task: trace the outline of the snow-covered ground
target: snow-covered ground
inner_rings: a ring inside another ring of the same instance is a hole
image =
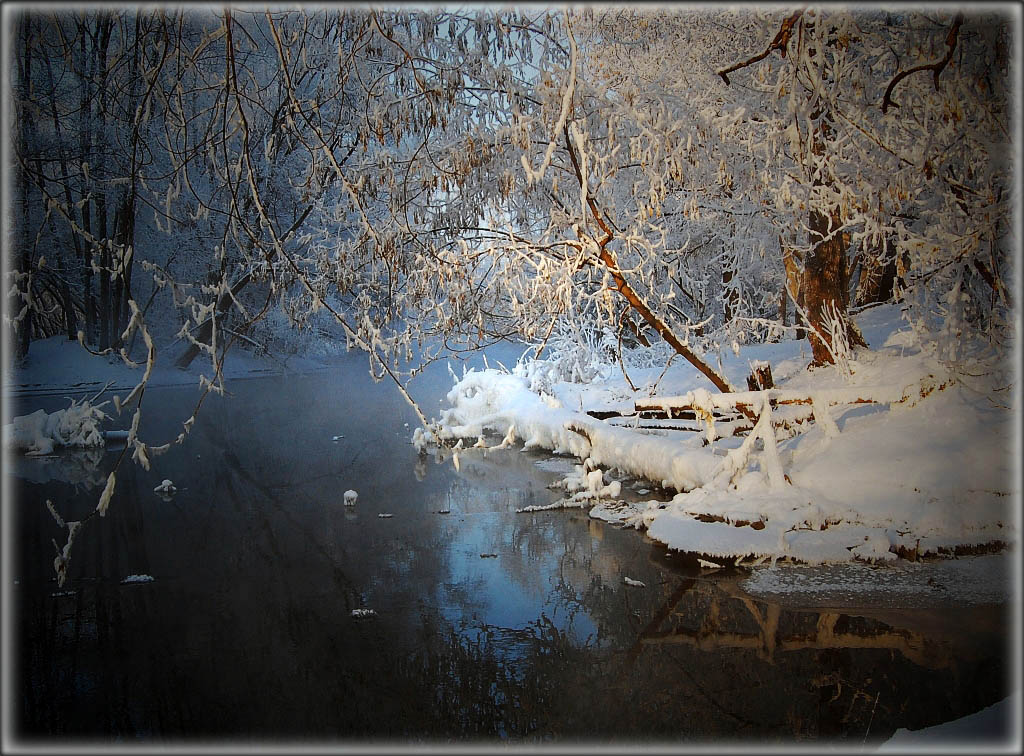
[[[813,415],[813,420],[776,429],[766,416],[748,436],[733,436],[727,423],[706,423],[695,432],[642,428],[638,417],[601,421],[585,413],[594,410],[632,414],[635,401],[664,402],[667,396],[708,411],[735,401],[728,395],[717,395],[707,379],[680,359],[662,376],[663,366],[628,370],[635,393],[617,368],[576,371],[597,376],[586,384],[555,380],[545,364],[520,364],[512,373],[499,370],[469,371],[453,389],[437,425],[417,432],[416,443],[461,439],[467,453],[485,453],[487,434],[577,457],[583,464],[567,478],[568,504],[589,506],[594,517],[640,528],[669,547],[721,559],[772,560],[787,558],[804,564],[889,561],[955,549],[1016,543],[1019,531],[1019,406],[1014,406],[1015,385],[1004,389],[993,375],[952,380],[948,369],[919,347],[895,305],[867,309],[857,320],[870,346],[854,353],[849,378],[832,366],[809,370],[806,340],[752,345],[721,355],[721,368],[734,386],[745,388],[745,377],[756,360],[770,363],[780,397],[808,397],[814,405],[778,405],[772,412],[774,422]],[[638,479],[678,493],[634,502],[619,494]],[[763,396],[748,393],[749,406],[762,418]],[[857,398],[873,398],[874,403],[852,403]]]
[[[65,395],[70,406],[48,413],[40,409],[22,416],[5,417],[3,428],[4,448],[31,455],[48,455],[57,447],[102,447],[109,432],[100,428],[115,410],[111,406],[112,398],[125,399],[144,376],[143,365],[132,366],[116,355],[97,356],[62,335],[32,342],[26,362],[16,368],[5,367],[3,378],[5,411],[8,398],[26,396]],[[282,360],[236,348],[229,351],[221,366],[221,375],[227,381],[291,372],[308,372],[326,367],[322,362],[298,357]],[[196,358],[187,369],[176,368],[174,361],[182,347],[159,350],[146,387],[194,386],[199,390],[204,380],[215,380],[215,374],[209,359]]]
[[[43,340],[33,341],[26,362],[17,368],[6,367],[3,375],[5,395],[11,396],[65,393],[96,393],[111,381],[110,391],[131,390],[141,379],[144,370],[126,364],[120,357],[113,355],[96,357],[76,342],[69,342],[65,336],[59,335]],[[280,373],[284,371],[304,372],[322,367],[320,362],[293,356],[286,360],[256,355],[239,347],[228,351],[221,371],[227,380]],[[213,371],[209,358],[199,357],[185,370],[174,367],[174,361],[184,347],[175,345],[166,347],[158,347],[156,361],[149,382],[149,386],[199,385],[200,374],[212,379]]]

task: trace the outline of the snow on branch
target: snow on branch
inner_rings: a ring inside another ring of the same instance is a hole
[[[529,184],[532,184],[541,180],[550,162],[557,144],[557,136],[565,127],[575,91],[578,50],[571,26],[567,9],[566,13],[566,28],[571,54],[569,76],[565,91],[563,96],[559,118],[554,128],[540,166],[536,171],[532,169],[525,153],[521,155],[521,162]]]
[[[760,415],[751,433],[747,436],[739,447],[730,451],[715,474],[710,486],[720,488],[732,484],[738,475],[746,470],[749,456],[754,447],[755,442],[759,437],[763,443],[762,470],[767,474],[770,485],[773,489],[785,488],[786,480],[779,459],[772,419],[771,404],[766,391],[763,396]]]

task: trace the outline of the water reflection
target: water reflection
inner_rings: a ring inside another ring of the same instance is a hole
[[[18,476],[24,480],[35,483],[44,484],[50,482],[58,482],[70,485],[76,493],[86,494],[95,491],[97,496],[106,482],[106,474],[101,470],[106,450],[94,448],[76,449],[60,449],[55,454],[23,458],[16,463]]]
[[[516,514],[515,509],[557,497],[545,487],[557,474],[536,465],[541,456],[514,450],[463,454],[460,468],[418,457],[408,441],[412,414],[397,398],[374,395],[350,375],[246,382],[233,402],[215,401],[198,420],[190,444],[171,450],[152,472],[124,467],[109,513],[76,542],[68,583],[59,590],[52,578],[50,539],[59,533],[44,501],[52,498],[70,520],[94,508],[96,491],[61,477],[34,478],[23,461],[13,465],[19,552],[14,567],[16,730],[28,738],[207,740],[373,741],[499,738],[537,742],[591,740],[696,742],[722,738],[784,743],[803,738],[876,739],[978,710],[1004,696],[1004,649],[1001,636],[962,631],[976,614],[967,614],[958,634],[915,628],[911,618],[825,610],[797,611],[743,594],[737,572],[703,573],[677,561],[639,535],[588,519],[584,510]],[[147,432],[177,434],[176,390],[153,391]],[[179,488],[168,501],[152,492],[165,476]],[[360,492],[355,508],[341,504],[348,487]],[[123,584],[130,574],[153,575],[150,583]],[[353,617],[358,608],[374,609],[372,617]],[[645,583],[645,589],[625,585],[625,576]]]

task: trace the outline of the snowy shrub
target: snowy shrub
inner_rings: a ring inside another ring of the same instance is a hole
[[[852,352],[848,337],[846,321],[841,315],[834,301],[825,305],[822,309],[822,326],[826,330],[824,343],[829,351],[840,374],[846,379],[850,379],[852,375],[850,364]]]
[[[618,341],[614,330],[608,326],[586,325],[582,326],[562,320],[555,327],[547,343],[547,357],[540,359],[522,359],[512,373],[526,379],[531,391],[551,394],[555,385],[560,382],[587,384],[607,378],[616,370]]]

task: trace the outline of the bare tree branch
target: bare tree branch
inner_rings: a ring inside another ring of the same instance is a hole
[[[763,52],[748,59],[716,72],[728,87],[730,83],[728,74],[764,59],[774,50],[778,50],[784,59],[786,55],[786,48],[796,22],[807,8],[801,8],[785,19],[782,23],[779,31],[773,40]]]
[[[899,104],[892,100],[891,96],[894,89],[902,80],[915,73],[928,70],[932,70],[935,89],[938,90],[939,84],[939,76],[951,60],[957,45],[959,30],[965,20],[962,12],[956,15],[946,38],[947,52],[943,58],[928,64],[924,64],[898,73],[890,82],[885,91],[881,107],[882,113],[887,113],[889,106],[899,107]]]

